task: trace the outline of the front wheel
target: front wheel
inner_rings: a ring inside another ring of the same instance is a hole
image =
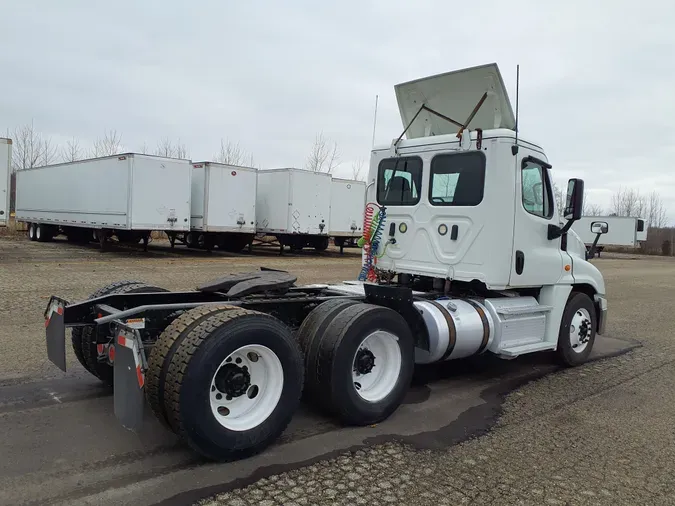
[[[584,363],[588,358],[592,350],[596,336],[597,318],[593,303],[588,295],[578,292],[572,292],[569,298],[563,314],[559,334],[557,350],[558,359],[564,366],[574,366]]]

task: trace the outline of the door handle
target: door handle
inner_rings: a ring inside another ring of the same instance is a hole
[[[515,267],[516,272],[519,276],[523,272],[524,268],[524,260],[525,262],[524,254],[522,251],[518,250],[517,252],[516,250]]]
[[[452,226],[451,231],[451,240],[457,240],[458,236],[458,224],[457,226],[456,224]]]

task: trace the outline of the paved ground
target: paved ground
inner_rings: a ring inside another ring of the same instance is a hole
[[[638,339],[645,345],[624,355],[592,363],[577,369],[557,372],[546,355],[508,362],[485,360],[420,371],[404,406],[388,421],[374,428],[342,429],[304,407],[280,442],[260,457],[226,465],[204,464],[150,419],[140,436],[121,429],[114,420],[110,395],[74,365],[66,376],[46,361],[41,312],[49,294],[56,293],[75,299],[84,297],[99,286],[115,279],[139,278],[172,289],[190,288],[203,279],[263,265],[293,269],[303,282],[354,278],[358,267],[358,257],[333,254],[282,259],[272,252],[239,257],[175,254],[156,248],[147,256],[124,252],[100,254],[94,249],[0,240],[0,407],[0,504],[188,504],[207,496],[204,504],[675,504],[673,470],[675,447],[672,352],[672,295],[675,283],[675,263],[663,260],[606,259],[597,261],[607,279],[611,300],[610,335],[621,339],[601,341],[597,351],[614,355],[629,345],[625,340]],[[449,447],[489,428],[498,416],[503,394],[534,378],[542,378],[519,388],[506,398],[496,429],[479,438]]]

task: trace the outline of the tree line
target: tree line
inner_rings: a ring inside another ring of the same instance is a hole
[[[659,192],[655,190],[647,194],[642,194],[639,189],[622,187],[612,194],[609,208],[605,208],[595,203],[588,202],[587,197],[584,199],[582,215],[587,216],[611,216],[638,217],[644,219],[646,224],[650,228],[665,228],[668,224],[668,212]],[[562,213],[565,203],[565,192],[554,182],[554,191],[557,207]]]
[[[87,148],[75,137],[71,138],[62,146],[57,146],[50,137],[46,137],[36,130],[32,122],[7,132],[7,137],[13,139],[12,171],[60,163],[118,154],[125,151],[121,134],[116,130],[106,130]],[[618,216],[636,216],[644,219],[650,228],[664,228],[667,224],[667,210],[659,193],[656,190],[644,195],[636,188],[621,188],[612,195],[610,207],[606,209],[597,204],[585,201],[583,214],[589,216],[613,215]],[[341,164],[342,154],[335,141],[319,132],[314,139],[304,163],[304,168],[311,171],[333,173]],[[228,139],[221,139],[219,148],[214,153],[212,161],[225,164],[254,167],[258,168],[252,153],[241,147],[239,143]],[[180,139],[174,140],[164,137],[151,149],[145,142],[136,150],[127,150],[147,154],[177,158],[189,158],[189,150]],[[360,158],[351,163],[351,178],[358,180],[364,180],[367,165],[364,159]],[[563,211],[565,197],[563,189],[554,183],[554,193],[558,209]],[[13,210],[15,188],[15,177],[12,173],[12,190],[11,201]]]

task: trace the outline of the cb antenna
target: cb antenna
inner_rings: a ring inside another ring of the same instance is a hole
[[[372,141],[372,146],[370,147],[374,147],[375,141],[376,126],[377,116],[378,101],[379,95],[376,95],[375,103],[374,120],[373,130]]]
[[[512,154],[515,156],[518,152],[518,134],[519,126],[518,128],[519,114],[519,63],[517,66],[516,90],[516,105],[515,128],[515,143],[512,149]]]

